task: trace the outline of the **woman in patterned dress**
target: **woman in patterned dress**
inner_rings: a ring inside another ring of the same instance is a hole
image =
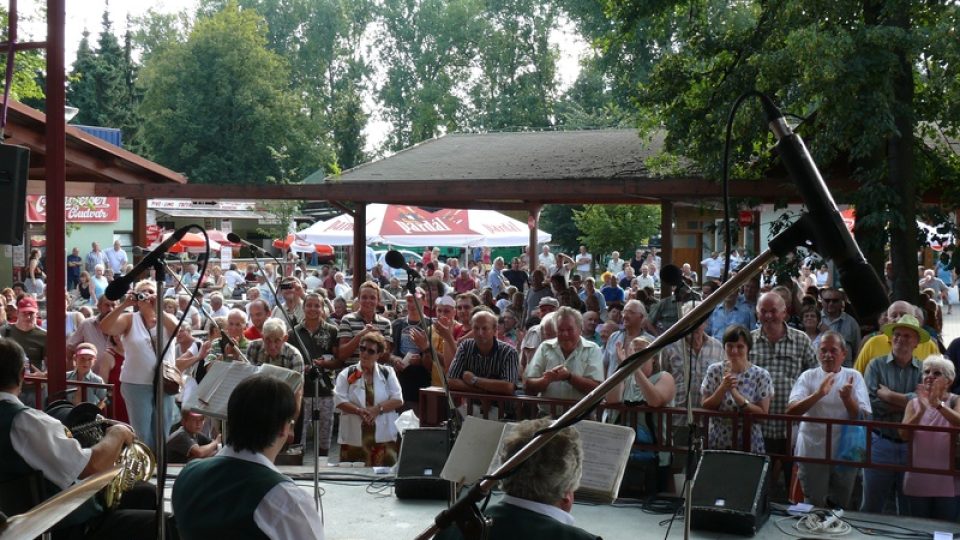
[[[358,346],[360,360],[358,364],[342,370],[337,377],[334,392],[334,403],[341,415],[339,438],[341,462],[364,462],[366,466],[393,466],[397,459],[397,430],[394,423],[397,417],[396,410],[403,405],[402,392],[394,368],[376,362],[386,348],[385,338],[377,332],[365,334]]]
[[[767,414],[774,391],[772,379],[768,371],[749,362],[749,352],[752,347],[751,333],[741,325],[732,325],[725,331],[722,341],[726,357],[725,361],[712,364],[708,368],[701,387],[702,399],[701,408],[728,412],[755,413]],[[731,419],[725,418],[710,418],[709,427],[709,448],[714,449],[729,449],[741,447],[741,440],[734,441]],[[764,453],[765,449],[759,423],[752,423],[750,452]]]

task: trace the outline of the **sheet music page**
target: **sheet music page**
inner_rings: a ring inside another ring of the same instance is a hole
[[[303,384],[303,375],[295,371],[281,367],[268,364],[263,364],[257,368],[259,373],[281,381],[289,385],[294,392]]]
[[[206,415],[212,416],[222,419],[226,418],[229,398],[234,388],[241,382],[258,372],[258,368],[248,364],[236,362],[216,362],[210,365],[210,369],[201,382],[196,393],[197,403],[191,408]]]
[[[494,460],[505,424],[472,416],[467,416],[450,454],[441,473],[441,478],[458,483],[474,483],[486,473]]]
[[[581,421],[575,425],[581,435],[581,441],[584,452],[583,473],[580,489],[608,496],[610,501],[615,500],[635,435],[634,430],[628,427],[589,421]]]

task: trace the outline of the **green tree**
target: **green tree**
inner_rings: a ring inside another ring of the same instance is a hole
[[[35,106],[42,103],[45,95],[44,88],[42,84],[42,77],[45,72],[45,61],[38,50],[16,52],[14,59],[14,72],[9,95],[14,99]],[[9,20],[8,11],[4,8],[0,8],[0,26],[7,29]],[[4,53],[0,58],[0,67],[5,73],[7,57]],[[31,40],[29,36],[24,36],[21,32],[20,41]],[[20,13],[20,23],[28,22]]]
[[[385,146],[389,150],[396,151],[445,132],[454,131],[462,124],[465,105],[462,96],[476,56],[476,45],[480,36],[482,6],[479,0],[383,0],[378,13],[381,29],[377,37],[381,64],[386,68],[384,80],[376,94],[384,116],[391,126]]]
[[[556,28],[558,10],[552,2],[540,2],[532,0],[487,0],[483,8],[477,54],[480,76],[476,77],[470,89],[471,110],[463,123],[473,129],[488,130],[511,128],[539,128],[552,126],[554,122],[554,103],[557,98],[557,48],[549,43],[550,33]]]
[[[643,43],[643,54],[650,54],[654,67],[646,81],[642,77],[636,101],[642,110],[654,113],[667,131],[667,150],[693,158],[708,176],[716,177],[721,162],[724,121],[736,96],[754,88],[773,96],[788,111],[806,119],[799,128],[827,178],[848,173],[862,182],[855,199],[858,204],[858,237],[879,264],[884,244],[889,246],[896,276],[893,297],[915,301],[918,296],[915,271],[917,245],[914,219],[918,192],[957,176],[957,159],[919,135],[927,125],[955,134],[960,117],[946,113],[956,111],[958,52],[955,30],[960,8],[955,2],[937,1],[920,3],[892,0],[809,2],[790,0],[779,2],[710,2],[609,0],[604,13],[614,30],[608,37],[610,47],[622,50],[628,44]],[[736,119],[733,157],[738,175],[758,177],[773,166],[767,150],[773,143],[757,105],[749,104]],[[929,174],[939,169],[947,174]]]
[[[198,20],[184,43],[167,45],[155,52],[141,70],[142,83],[146,89],[140,111],[144,119],[141,134],[151,157],[174,170],[183,171],[193,182],[240,183],[262,183],[268,178],[297,178],[333,162],[333,157],[302,112],[300,98],[289,88],[289,68],[281,58],[266,48],[266,29],[262,18],[254,11],[241,9],[234,3],[218,13]]]
[[[338,170],[351,168],[369,159],[364,152],[366,142],[364,132],[369,116],[362,106],[371,72],[368,48],[362,40],[373,21],[374,5],[371,0],[344,1],[340,0],[239,0],[241,8],[255,10],[263,16],[267,26],[267,48],[286,59],[290,67],[290,88],[302,96],[307,118],[331,145],[336,154]],[[213,13],[224,8],[225,0],[206,0],[200,11]]]
[[[540,228],[552,234],[551,244],[557,247],[561,252],[570,253],[575,253],[578,249],[580,232],[574,220],[574,211],[580,211],[585,207],[581,205],[566,205],[550,204],[543,207],[540,218]]]
[[[594,260],[597,267],[602,267],[601,258],[615,250],[626,253],[630,252],[650,237],[658,233],[660,226],[660,207],[655,205],[594,205],[585,205],[582,210],[573,210],[573,220],[581,232],[578,238],[594,255]]]
[[[104,11],[96,51],[92,50],[89,43],[89,33],[85,31],[78,47],[77,58],[69,77],[70,81],[67,91],[67,102],[80,109],[75,122],[82,124],[120,128],[128,142],[134,135],[137,127],[136,102],[133,86],[135,71],[128,42],[123,47],[114,34],[108,12]]]

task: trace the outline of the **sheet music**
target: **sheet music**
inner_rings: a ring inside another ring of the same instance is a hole
[[[228,401],[233,389],[242,381],[258,373],[258,367],[238,362],[214,362],[198,388],[197,397],[199,412],[219,418],[226,418]],[[210,385],[206,384],[211,377]]]
[[[450,454],[441,473],[441,478],[458,483],[476,483],[488,470],[495,457],[505,426],[502,422],[488,420],[472,416],[467,416]]]
[[[592,491],[594,495],[602,495],[611,501],[615,499],[617,494],[635,434],[630,427],[587,421],[582,421],[575,425],[581,435],[581,440],[584,453],[583,470],[580,490]]]

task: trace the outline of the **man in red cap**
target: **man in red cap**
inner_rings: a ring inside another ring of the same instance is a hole
[[[20,345],[24,350],[29,361],[26,367],[28,374],[41,374],[45,371],[46,351],[46,331],[37,325],[38,309],[37,301],[32,296],[24,295],[17,300],[18,316],[15,324],[6,326],[2,332],[2,337],[10,339]],[[35,389],[30,385],[26,385],[23,390],[21,399],[27,406],[35,406]]]

